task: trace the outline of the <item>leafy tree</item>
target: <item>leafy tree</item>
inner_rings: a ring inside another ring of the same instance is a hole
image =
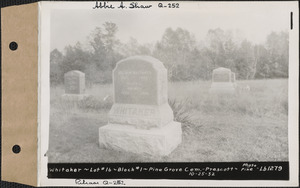
[[[181,74],[188,74],[183,72],[183,67],[189,66],[188,63],[189,56],[191,55],[191,51],[195,49],[196,45],[194,36],[186,30],[178,27],[175,31],[171,28],[167,28],[162,37],[160,41],[156,43],[153,55],[157,58],[164,62],[168,70],[170,80],[182,79],[180,78],[182,77],[186,78],[186,75]]]
[[[267,36],[266,47],[268,51],[269,65],[271,77],[288,77],[288,72],[289,54],[289,43],[288,34],[289,33],[285,32],[278,33],[273,32]]]
[[[270,70],[269,65],[270,63],[268,57],[268,52],[264,45],[257,45],[253,48],[255,48],[255,59],[257,63],[256,67],[256,71],[255,78],[269,78],[270,76]]]
[[[255,71],[256,66],[254,56],[254,52],[252,44],[249,41],[245,40],[241,43],[240,49],[239,47],[238,52],[238,54],[236,60],[236,69],[238,73],[240,78],[245,79],[253,79],[255,74],[256,69]]]
[[[118,61],[124,57],[119,53],[120,43],[120,41],[116,38],[116,34],[118,30],[116,23],[106,22],[103,24],[103,28],[97,27],[91,35],[90,38],[91,38],[90,43],[93,49],[93,51],[91,55],[91,61],[93,65],[90,69],[91,70],[96,69],[100,75],[96,77],[94,77],[94,82],[105,83],[110,83],[112,80],[111,76],[112,72],[113,69]]]
[[[238,47],[235,42],[231,31],[226,31],[226,32],[219,28],[215,29],[210,29],[207,34],[206,38],[206,42],[207,44],[204,50],[205,55],[209,58],[213,65],[212,66],[213,68],[222,67],[231,68],[229,69],[235,70],[235,59]]]
[[[225,66],[224,62],[225,56],[225,50],[224,46],[225,38],[225,34],[223,30],[219,28],[213,30],[211,29],[209,30],[207,34],[207,41],[208,45],[206,48],[206,54],[211,60],[213,64],[214,65],[212,66],[216,68],[221,66],[223,67]]]
[[[151,44],[142,44],[144,45],[139,44],[137,40],[135,38],[131,37],[130,37],[129,41],[125,44],[123,44],[120,50],[123,56],[125,57],[137,55],[147,55],[151,56],[152,54],[152,48],[153,48]]]
[[[200,79],[205,80],[209,80],[211,77],[211,72],[213,69],[211,61],[204,55],[203,51],[200,50],[196,48],[195,49],[191,51],[188,61],[189,61],[189,67],[186,68],[189,69],[188,73],[189,75],[186,80],[196,80]]]
[[[120,44],[119,40],[115,36],[118,29],[116,24],[111,22],[106,22],[103,24],[103,28],[97,27],[92,34],[90,43],[93,49],[93,61],[97,64],[98,68],[102,69],[103,70],[111,70],[115,67],[116,61],[120,60],[120,54],[116,53],[116,49]]]
[[[73,46],[66,46],[63,53],[54,48],[50,55],[50,76],[51,84],[59,84],[63,82],[63,74],[71,70],[79,70],[85,73],[87,84],[99,83],[103,84],[112,82],[112,71],[118,61],[126,57],[136,55],[146,55],[153,56],[162,61],[167,69],[170,81],[183,81],[203,79],[207,81],[211,79],[212,70],[219,67],[225,67],[230,69],[237,74],[240,79],[269,78],[288,77],[289,51],[289,40],[287,32],[272,32],[267,36],[265,44],[253,44],[240,35],[234,36],[232,31],[225,31],[219,28],[215,29],[210,29],[207,34],[205,42],[197,43],[193,34],[186,30],[181,28],[174,29],[167,28],[159,41],[154,44],[141,44],[134,38],[130,38],[127,43],[121,43],[116,36],[118,29],[116,24],[109,22],[105,22],[101,27],[97,27],[91,34],[88,49],[83,48],[80,42]]]
[[[87,63],[89,63],[89,54],[87,51],[83,50],[81,45],[79,42],[74,46],[67,46],[65,49],[65,54],[63,60],[63,62],[61,68],[66,72],[73,70],[75,70],[84,71]]]

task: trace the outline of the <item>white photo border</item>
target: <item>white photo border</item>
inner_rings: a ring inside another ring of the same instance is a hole
[[[288,102],[289,106],[288,113],[288,124],[290,179],[289,181],[242,180],[167,180],[151,180],[129,179],[121,179],[127,184],[124,186],[177,186],[194,186],[241,187],[282,187],[299,186],[299,137],[299,119],[298,115],[299,111],[299,39],[299,21],[298,2],[211,2],[183,1],[181,3],[182,9],[210,5],[208,6],[221,5],[229,5],[235,8],[238,6],[266,6],[266,10],[270,8],[272,4],[282,4],[282,7],[294,13],[293,30],[289,30],[289,83],[288,94],[289,98]],[[38,186],[94,186],[92,185],[79,185],[75,183],[74,179],[51,179],[47,178],[47,166],[48,162],[46,154],[48,149],[49,141],[49,125],[50,103],[50,82],[49,78],[50,62],[50,14],[53,9],[92,9],[96,2],[39,2],[39,77],[39,120],[38,124],[39,128],[38,137],[39,144],[38,151]],[[147,3],[158,4],[159,2],[153,2],[147,1]],[[111,2],[111,4],[118,4],[121,2]],[[91,181],[103,181],[106,179],[100,180],[88,180]],[[107,186],[103,184],[97,186]]]

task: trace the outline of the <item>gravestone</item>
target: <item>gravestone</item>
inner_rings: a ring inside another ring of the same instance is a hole
[[[229,69],[221,67],[218,68],[213,70],[212,75],[212,82],[210,90],[210,93],[219,94],[233,94],[235,91],[235,73],[232,73],[230,69]]]
[[[85,91],[85,74],[82,72],[77,70],[73,70],[64,74],[64,79],[65,93],[63,96],[64,98],[71,99],[81,99],[86,96]]]
[[[99,128],[99,143],[101,147],[109,148],[117,150],[123,150],[139,154],[161,155],[167,155],[173,151],[181,142],[181,138],[182,132],[180,123],[173,121],[174,117],[173,112],[168,103],[167,86],[167,70],[159,60],[148,56],[133,56],[118,62],[113,72],[114,103],[109,113],[109,121],[107,125]]]

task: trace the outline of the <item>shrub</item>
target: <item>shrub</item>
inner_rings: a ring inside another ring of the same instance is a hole
[[[113,103],[112,99],[111,98],[107,98],[107,100],[105,100],[101,98],[97,98],[94,96],[89,96],[82,99],[78,100],[71,99],[69,100],[65,98],[64,99],[62,98],[56,101],[54,102],[56,103],[51,104],[54,108],[59,109],[59,110],[65,112],[63,113],[74,112],[81,112],[79,111],[88,112],[99,111],[103,110],[106,111],[110,110]]]
[[[182,124],[183,133],[188,134],[196,127],[192,112],[191,112],[189,107],[191,106],[192,102],[190,99],[186,98],[186,99],[179,101],[175,99],[169,99],[169,104],[173,111],[174,116],[174,120],[178,122],[181,122]]]
[[[112,100],[106,100],[99,98],[97,98],[93,96],[90,96],[78,101],[78,108],[84,111],[94,111],[105,110],[109,110],[111,107],[113,103]]]

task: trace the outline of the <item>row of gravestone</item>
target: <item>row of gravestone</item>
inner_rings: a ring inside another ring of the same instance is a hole
[[[221,68],[214,69],[212,75],[212,84],[210,90],[211,93],[234,93],[236,86],[236,84],[235,73],[231,71],[232,70],[226,68],[220,67]],[[85,92],[85,74],[82,72],[77,70],[73,70],[66,73],[65,73],[64,77],[65,93],[67,95],[73,95],[71,94],[79,95],[83,95]],[[126,84],[130,83],[125,81],[123,85],[115,86],[115,91],[117,94],[119,90],[123,90],[127,88]],[[141,104],[147,102],[143,99],[141,99],[140,102]],[[135,90],[132,90],[130,94]],[[141,96],[143,95],[139,95],[137,96]],[[145,85],[145,86],[150,87],[146,85]],[[130,100],[130,97],[129,99],[126,100]]]
[[[139,154],[145,154],[161,156],[165,156],[171,153],[182,141],[182,136],[181,123],[173,121],[174,117],[173,112],[168,103],[167,78],[167,71],[162,62],[154,58],[147,56],[133,56],[118,62],[113,72],[114,103],[109,113],[109,120],[108,124],[99,128],[99,145],[102,147],[117,150],[122,150]],[[65,93],[64,97],[73,97],[84,96],[85,86],[84,80],[85,74],[79,71],[71,71],[65,74]],[[229,69],[221,68],[213,70],[213,79],[211,92],[216,92],[224,90],[228,92],[234,91],[235,75]]]

